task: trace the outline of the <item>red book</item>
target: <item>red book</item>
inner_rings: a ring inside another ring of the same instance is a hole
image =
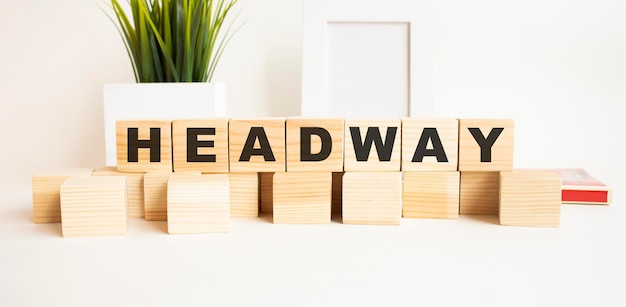
[[[601,204],[606,205],[610,204],[611,196],[611,190],[607,185],[589,175],[584,169],[553,169],[562,177],[562,203],[589,204]]]

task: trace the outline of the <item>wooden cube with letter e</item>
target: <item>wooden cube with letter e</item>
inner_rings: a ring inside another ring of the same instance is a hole
[[[270,118],[268,119],[231,119],[229,122],[229,148],[230,172],[284,172],[286,169],[285,146],[285,118]]]
[[[509,119],[459,119],[459,158],[458,171],[504,171],[513,169],[514,147],[514,121]]]
[[[224,173],[229,171],[228,146],[228,118],[217,119],[189,120],[175,120],[172,122],[173,148],[173,157],[174,155],[173,167],[175,172],[192,171],[207,173]]]
[[[116,123],[117,153],[117,170],[121,172],[153,172],[157,171],[172,172],[172,152],[171,121],[159,120],[121,120]]]
[[[344,169],[347,172],[360,171],[400,171],[401,157],[401,119],[346,119],[344,131]]]
[[[343,172],[343,119],[321,118],[288,118],[286,122],[287,162],[287,171],[291,172],[298,171],[309,171],[318,172],[322,171],[335,172]]]

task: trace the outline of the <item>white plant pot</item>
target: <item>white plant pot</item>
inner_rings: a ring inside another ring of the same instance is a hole
[[[225,83],[193,83],[144,83],[122,84],[105,84],[103,92],[104,100],[105,145],[106,153],[106,166],[116,166],[116,121],[127,119],[139,120],[148,119],[163,119],[167,120],[182,119],[192,119],[218,117],[226,117],[226,96]]]

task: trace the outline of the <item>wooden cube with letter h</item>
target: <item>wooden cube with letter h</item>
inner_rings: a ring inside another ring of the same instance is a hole
[[[444,172],[404,172],[403,189],[403,217],[408,218],[457,218],[459,213],[459,186],[460,174],[456,171],[448,171]]]
[[[267,119],[231,119],[229,122],[229,150],[230,172],[284,172],[286,169],[285,146],[285,118],[269,118]]]
[[[172,172],[172,151],[171,122],[162,120],[122,120],[116,122],[117,156],[117,170],[121,172],[153,172],[157,171]]]
[[[514,147],[514,121],[507,119],[459,119],[459,154],[458,171],[504,171],[513,169]]]
[[[33,223],[57,223],[61,222],[60,191],[62,183],[71,177],[86,177],[91,176],[93,170],[84,168],[76,168],[72,169],[60,169],[43,171],[36,174],[32,177]]]
[[[515,170],[513,171],[505,171],[500,173],[500,201],[499,216],[501,225],[547,227],[558,227],[560,223],[561,191],[561,179],[559,175],[553,172],[545,171],[533,171]]]
[[[402,172],[347,172],[343,174],[342,199],[342,215],[343,223],[348,224],[367,224],[390,225],[400,225],[402,214]]]
[[[175,172],[181,172],[185,171],[209,173],[224,173],[229,171],[228,134],[228,119],[217,119],[191,120],[174,120],[172,124],[173,146],[172,144],[174,158],[173,167]]]
[[[102,176],[100,177],[76,177],[66,180],[61,187],[61,201],[62,231],[64,237],[102,236],[115,235],[124,235],[127,230],[127,185],[125,176]]]
[[[311,224],[330,223],[331,219],[331,206],[332,172],[282,172],[273,174],[273,223]]]

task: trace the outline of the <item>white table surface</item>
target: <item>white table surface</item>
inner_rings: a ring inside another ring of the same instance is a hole
[[[61,238],[61,224],[33,224],[29,191],[17,191],[12,195],[4,195],[0,210],[0,306],[471,306],[626,306],[626,211],[623,198],[616,192],[611,206],[563,205],[560,229],[499,226],[497,216],[462,216],[456,220],[404,219],[400,226],[342,225],[338,219],[327,225],[273,225],[269,216],[252,219],[233,219],[229,234],[167,235],[165,222],[148,222],[141,219],[130,219],[128,235],[119,237]]]

